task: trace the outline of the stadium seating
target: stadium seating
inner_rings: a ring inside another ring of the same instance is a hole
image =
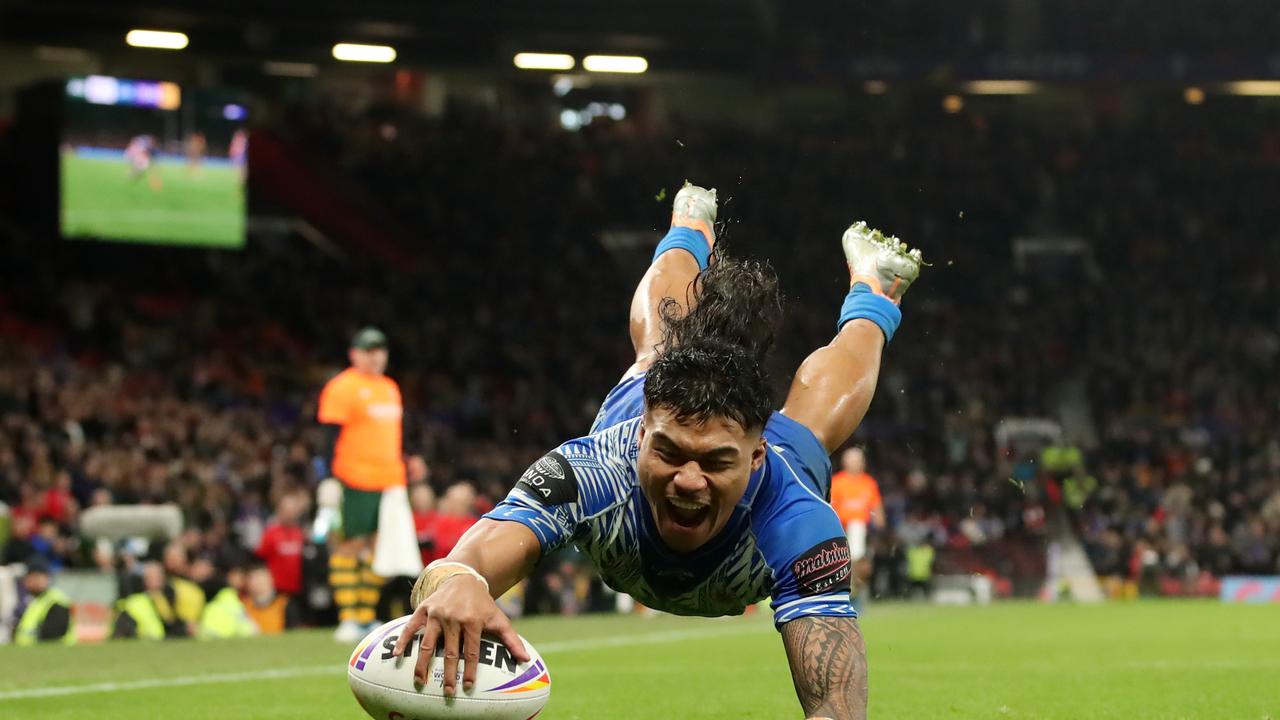
[[[546,447],[589,426],[596,404],[630,362],[625,324],[628,293],[647,256],[598,242],[608,228],[655,229],[665,222],[664,198],[685,176],[719,186],[728,252],[768,257],[780,274],[790,307],[774,367],[781,384],[803,354],[830,337],[845,277],[835,242],[845,224],[862,217],[921,246],[932,264],[905,306],[905,324],[886,357],[878,397],[859,435],[882,489],[892,533],[910,524],[963,571],[989,570],[1007,583],[1045,571],[1037,554],[1045,508],[1060,501],[1062,478],[1040,472],[1024,485],[1011,484],[1017,462],[993,441],[993,425],[1006,416],[1055,416],[1071,386],[1087,408],[1084,473],[1095,480],[1071,510],[1095,569],[1154,594],[1204,590],[1203,574],[1280,571],[1280,389],[1273,377],[1280,356],[1279,289],[1267,270],[1280,267],[1280,243],[1259,243],[1279,228],[1280,134],[1256,116],[1154,103],[1128,119],[1097,113],[1070,127],[994,112],[952,116],[909,106],[910,125],[882,115],[847,118],[802,134],[767,134],[681,123],[653,136],[622,123],[595,123],[581,133],[468,118],[428,120],[397,108],[294,113],[275,131],[305,151],[329,158],[415,237],[416,261],[399,265],[350,250],[338,258],[301,243],[255,243],[239,254],[68,245],[7,230],[0,234],[0,497],[13,508],[15,534],[4,560],[41,552],[66,565],[92,565],[95,554],[77,543],[76,509],[106,503],[175,501],[187,515],[190,548],[229,567],[245,560],[277,496],[313,484],[314,398],[327,373],[339,368],[349,331],[368,322],[385,327],[410,416],[406,445],[426,454],[437,489],[467,479],[492,503]],[[1079,268],[1018,271],[1009,248],[1014,237],[1084,237],[1090,260]],[[965,532],[961,525],[980,507],[982,533]],[[991,559],[979,545],[1020,546]],[[1029,595],[1036,583],[1012,583]]]

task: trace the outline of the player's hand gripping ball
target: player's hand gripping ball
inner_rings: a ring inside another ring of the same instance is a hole
[[[443,659],[438,656],[431,662],[429,680],[421,686],[415,682],[414,673],[421,637],[416,637],[408,646],[403,657],[395,657],[392,652],[410,615],[379,626],[358,644],[348,663],[348,682],[358,702],[369,715],[378,720],[425,720],[482,718],[490,720],[530,720],[541,712],[549,699],[551,679],[545,663],[533,646],[523,639],[531,661],[519,664],[504,644],[494,636],[482,637],[475,686],[471,692],[462,691],[462,663],[458,667],[456,685],[459,690],[455,697],[445,697],[443,685]]]

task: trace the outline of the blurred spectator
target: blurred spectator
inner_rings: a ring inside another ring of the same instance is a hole
[[[258,628],[251,619],[235,588],[222,582],[207,559],[199,559],[196,563],[196,575],[206,601],[201,615],[198,634],[201,639],[211,639],[247,637],[258,633]]]
[[[51,568],[41,560],[37,559],[27,566],[22,585],[27,597],[15,629],[14,641],[17,646],[30,646],[40,642],[61,642],[71,645],[75,640],[75,635],[70,598],[60,590],[51,586]]]
[[[290,493],[282,496],[277,505],[273,521],[267,525],[255,555],[265,563],[270,572],[275,590],[288,596],[297,596],[302,590],[303,549],[305,544],[304,532],[299,523],[305,501],[296,494]]]
[[[36,533],[29,538],[32,556],[39,558],[48,563],[52,569],[58,570],[64,567],[68,560],[68,556],[71,548],[71,539],[64,535],[55,521],[47,517],[42,517],[39,521]]]
[[[188,577],[190,562],[188,549],[180,542],[175,541],[166,545],[163,551],[162,560],[166,573],[175,581],[180,579],[189,582]]]
[[[474,486],[469,482],[463,481],[451,485],[439,501],[434,523],[434,540],[430,554],[424,556],[424,560],[429,561],[447,556],[465,533],[479,519],[474,509],[477,496]]]
[[[430,485],[423,483],[418,483],[411,486],[410,491],[410,500],[418,542],[424,566],[437,558],[435,551],[438,520],[439,516],[435,509],[436,500],[434,492]]]
[[[37,557],[34,545],[31,540],[35,530],[36,522],[32,514],[16,513],[11,516],[9,537],[0,556],[0,564],[24,564],[29,562],[32,558]]]
[[[278,593],[273,584],[273,573],[263,565],[251,569],[247,575],[247,593],[242,599],[248,617],[261,633],[266,635],[279,634],[287,628],[295,626],[296,622],[290,615],[288,597]]]
[[[852,560],[860,560],[866,553],[868,527],[883,528],[885,524],[882,500],[877,482],[865,469],[865,456],[862,448],[850,447],[841,454],[841,470],[833,475],[831,489],[831,503],[846,530]]]
[[[935,551],[932,545],[925,543],[909,546],[906,550],[905,556],[907,568],[906,574],[909,587],[909,593],[913,596],[917,595],[928,600],[932,592],[933,565],[935,558]]]
[[[165,586],[173,592],[173,610],[185,624],[191,634],[195,634],[195,629],[199,626],[205,603],[205,592],[198,584],[188,577],[189,567],[189,555],[187,550],[181,543],[173,542],[164,547],[162,563],[164,572],[167,579]],[[144,565],[144,583],[146,570]]]
[[[121,598],[118,602],[111,637],[116,638],[133,638],[154,640],[190,637],[195,634],[199,617],[191,619],[189,606],[186,613],[180,613],[177,590],[169,581],[163,564],[157,561],[148,561],[142,567],[142,591]],[[201,611],[203,608],[203,593],[201,593]]]
[[[226,586],[223,574],[219,572],[211,558],[207,555],[199,555],[191,562],[189,578],[201,588],[207,601],[222,588]]]

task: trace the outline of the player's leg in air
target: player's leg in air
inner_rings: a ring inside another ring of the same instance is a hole
[[[629,330],[637,359],[627,374],[628,378],[647,371],[661,353],[686,341],[711,338],[743,349],[762,363],[771,347],[783,311],[777,281],[771,269],[757,262],[727,256],[715,237],[716,192],[686,183],[674,200],[671,227],[656,248],[653,260],[637,287],[631,303]]]
[[[621,382],[606,397],[591,429],[593,433],[640,414],[643,406],[643,376],[669,338],[664,337],[671,319],[685,316],[698,302],[694,284],[701,271],[710,265],[715,248],[714,226],[717,210],[715,189],[708,190],[688,183],[675,196],[670,229],[657,245],[651,264],[634,292],[629,312],[629,332],[635,353],[635,361],[625,373]]]
[[[671,227],[656,249],[653,262],[641,280],[633,296],[630,313],[630,333],[637,360],[627,374],[631,375],[646,370],[659,353],[665,326],[664,315],[681,315],[689,310],[693,297],[690,286],[701,270],[707,267],[715,248],[714,224],[717,212],[716,192],[686,183],[674,200]],[[677,248],[686,252],[667,252]]]
[[[849,292],[843,304],[835,338],[811,354],[799,367],[781,412],[811,430],[829,453],[844,444],[865,415],[875,391],[883,347],[892,336],[902,318],[898,306],[909,285],[917,278],[922,261],[919,251],[910,249],[895,237],[887,237],[859,222],[845,232],[842,243],[851,278]],[[786,623],[782,629],[783,641],[790,662],[795,689],[808,718],[866,717],[867,675],[864,644],[856,618],[806,617]]]
[[[850,290],[842,307],[837,335],[828,345],[815,351],[800,365],[781,412],[810,428],[829,451],[834,451],[846,441],[863,418],[873,397],[878,377],[882,349],[898,326],[901,316],[898,306],[904,293],[918,275],[922,261],[919,250],[910,250],[898,238],[882,234],[859,221],[845,232],[842,243],[850,273]]]

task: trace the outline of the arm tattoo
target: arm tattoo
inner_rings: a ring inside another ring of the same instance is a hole
[[[864,720],[867,716],[867,670],[864,642],[856,619],[831,617],[806,617],[787,622],[781,630],[797,695],[807,717],[823,717],[835,720]]]

